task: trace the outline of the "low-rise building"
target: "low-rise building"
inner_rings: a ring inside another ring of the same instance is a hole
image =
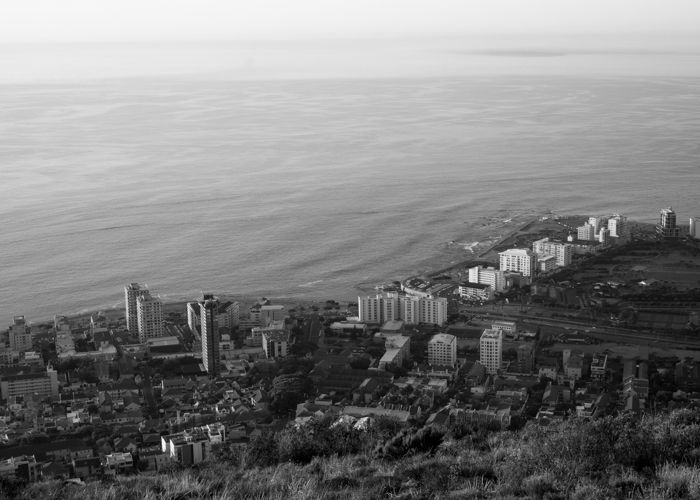
[[[494,291],[490,285],[470,282],[464,282],[459,285],[459,294],[461,298],[469,300],[475,300],[488,301],[493,299],[494,295]]]
[[[0,378],[0,397],[5,401],[14,396],[23,396],[35,394],[42,398],[54,397],[58,397],[58,381],[57,372],[49,365],[45,371],[40,371],[36,372],[28,370],[29,371],[11,375],[2,375]]]
[[[19,456],[13,457],[0,461],[0,477],[6,479],[17,480],[21,480],[29,482],[37,481],[40,477],[40,466],[33,455],[23,455]]]
[[[207,434],[199,429],[193,430],[165,436],[161,437],[162,450],[170,459],[184,465],[192,465],[203,462],[209,456],[211,443]]]
[[[129,452],[116,452],[104,456],[102,461],[103,471],[107,474],[113,475],[131,472],[134,470],[134,463],[132,454]]]

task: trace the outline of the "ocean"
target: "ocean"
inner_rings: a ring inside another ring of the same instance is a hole
[[[682,223],[700,214],[700,54],[690,51],[596,50],[541,50],[537,44],[515,50],[450,40],[428,44],[389,44],[380,51],[367,43],[357,47],[347,42],[335,46],[226,44],[73,47],[9,46],[0,47],[0,63],[11,70],[0,76],[0,222],[0,329],[21,313],[31,322],[82,311],[123,306],[123,286],[131,282],[145,283],[166,301],[195,298],[203,291],[237,295],[348,300],[381,284],[470,258],[470,246],[503,235],[522,219],[547,214],[623,214],[637,220],[654,221],[660,208],[673,205]]]

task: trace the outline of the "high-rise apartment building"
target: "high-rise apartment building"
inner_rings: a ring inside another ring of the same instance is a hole
[[[365,323],[382,324],[387,321],[399,319],[399,299],[398,294],[392,293],[387,294],[377,294],[376,296],[358,297],[358,301],[359,321]]]
[[[606,245],[610,242],[610,233],[609,229],[605,228],[601,228],[598,235],[598,240],[601,244]]]
[[[591,216],[590,218],[589,216],[588,224],[592,226],[594,234],[598,234],[599,230],[603,226],[604,220],[602,217],[596,216]]]
[[[689,218],[689,235],[691,238],[698,239],[700,238],[700,231],[697,226],[698,224],[698,220],[700,220],[696,217],[693,217]]]
[[[393,320],[401,320],[409,324],[418,324],[422,323],[435,324],[441,326],[447,321],[447,308],[448,302],[446,298],[432,298],[409,295],[400,295],[396,293],[387,293],[374,296],[358,297],[359,322],[381,324]]]
[[[607,223],[607,227],[610,233],[610,238],[622,238],[625,233],[625,218],[620,215],[616,214],[609,218]]]
[[[660,215],[659,222],[656,227],[657,233],[661,238],[678,238],[680,235],[680,229],[676,224],[676,213],[671,207],[660,210]]]
[[[491,329],[485,329],[480,338],[480,344],[479,357],[481,365],[483,365],[490,374],[496,374],[501,369],[502,363],[502,355],[503,333],[501,330]]]
[[[126,315],[125,313],[127,329],[132,336],[138,335],[137,303],[137,298],[146,290],[137,283],[132,283],[125,287],[125,305]]]
[[[220,366],[219,337],[218,326],[216,318],[219,305],[218,299],[210,298],[205,298],[200,303],[200,318],[201,330],[202,358],[204,367],[210,377],[215,377],[219,374]]]
[[[555,262],[557,266],[562,267],[570,265],[572,260],[573,248],[572,244],[550,241],[550,238],[544,238],[533,242],[533,251],[539,258],[549,256],[553,256],[556,258]]]
[[[499,253],[500,263],[500,269],[503,271],[513,271],[522,273],[523,276],[530,277],[535,275],[537,260],[537,255],[528,249],[510,249]]]
[[[20,351],[18,352],[28,351],[32,349],[31,329],[26,324],[25,317],[21,315],[13,317],[13,323],[9,328],[10,351]]]
[[[140,342],[144,343],[147,339],[159,337],[163,336],[164,332],[163,326],[162,305],[161,301],[157,298],[152,296],[148,290],[143,290],[136,299],[136,314],[138,334]]]
[[[455,367],[457,360],[457,341],[455,336],[447,334],[435,334],[428,343],[428,361],[430,365],[437,366],[446,366]]]

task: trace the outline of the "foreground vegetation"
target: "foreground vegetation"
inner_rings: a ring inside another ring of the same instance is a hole
[[[211,498],[335,499],[406,498],[563,498],[589,499],[612,498],[700,498],[700,412],[684,409],[660,416],[621,415],[592,421],[574,419],[544,427],[530,423],[521,429],[501,432],[473,426],[403,426],[388,420],[376,421],[366,429],[360,431],[348,423],[335,423],[326,419],[312,422],[300,428],[289,427],[281,432],[258,435],[247,447],[230,443],[217,450],[212,459],[195,469],[176,469],[154,476],[126,476],[78,485],[49,481],[26,485],[4,483],[4,496],[28,499],[67,499],[100,498],[104,500]]]

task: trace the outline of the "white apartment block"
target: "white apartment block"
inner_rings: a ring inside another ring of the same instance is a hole
[[[158,298],[152,297],[146,289],[136,298],[136,313],[139,339],[142,343],[151,338],[163,337],[164,332],[163,328],[162,303]]]
[[[610,231],[606,228],[601,228],[598,235],[598,240],[601,244],[606,245],[610,242]]]
[[[432,299],[424,298],[419,300],[419,323],[435,324],[439,326],[444,325],[447,320],[447,308],[448,302],[446,298],[440,298]]]
[[[424,323],[442,325],[447,321],[447,306],[448,302],[446,298],[431,298],[408,295],[400,295],[396,293],[387,293],[374,296],[358,297],[359,322],[366,323],[383,324],[388,321],[401,320],[408,324],[417,324]]]
[[[596,234],[594,226],[593,226],[588,223],[583,224],[585,225],[577,227],[577,239],[584,241],[594,241]]]
[[[420,324],[420,299],[417,297],[408,295],[404,295],[399,298],[400,303],[399,304],[401,314],[400,317],[406,324]]]
[[[624,236],[625,226],[625,220],[623,216],[618,215],[614,215],[608,219],[607,227],[610,233],[610,237],[615,238],[620,238]]]
[[[496,269],[493,267],[486,267],[476,266],[468,269],[468,274],[469,272],[468,282],[489,285],[494,292],[501,292],[505,289],[506,281],[502,270]]]
[[[502,355],[503,333],[501,330],[493,329],[486,329],[482,334],[480,340],[480,348],[479,352],[480,358],[480,364],[485,367],[488,373],[495,374],[501,369],[502,363]]]
[[[603,226],[604,219],[601,217],[595,216],[591,216],[590,218],[589,216],[588,224],[592,226],[594,231],[594,234],[597,234],[602,226]]]
[[[528,249],[510,249],[503,252],[499,253],[500,263],[500,269],[503,271],[513,271],[522,273],[523,276],[528,277],[534,276],[536,270],[537,256],[533,252]]]
[[[447,334],[435,334],[428,343],[428,361],[430,365],[437,366],[446,366],[455,367],[457,360],[457,340],[455,336]]]
[[[399,299],[397,294],[378,294],[375,296],[358,297],[358,302],[359,320],[361,323],[382,324],[387,321],[399,319]]]
[[[555,265],[562,267],[570,265],[572,261],[573,249],[572,244],[556,242],[552,241],[548,238],[544,238],[533,242],[533,251],[540,258],[551,255],[556,258]]]

